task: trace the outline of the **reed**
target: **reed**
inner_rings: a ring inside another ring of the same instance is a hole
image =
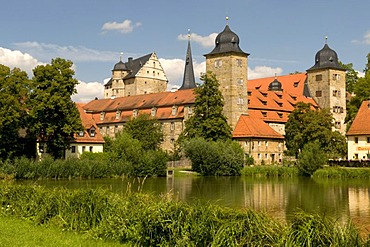
[[[244,167],[242,171],[242,175],[246,176],[259,177],[294,177],[298,176],[298,169],[295,167],[280,166],[274,165],[270,165],[272,166],[248,166]]]
[[[83,232],[92,238],[109,240],[139,246],[365,246],[369,243],[369,239],[362,239],[359,233],[350,223],[342,225],[332,219],[313,214],[297,213],[289,223],[283,224],[262,213],[251,210],[237,210],[199,202],[190,205],[179,201],[171,195],[156,197],[147,194],[130,192],[123,196],[99,189],[95,190],[77,190],[55,189],[51,190],[36,186],[29,186],[17,185],[3,181],[0,187],[0,214],[29,219],[39,224],[49,225],[69,231]]]
[[[370,179],[370,168],[355,168],[335,167],[325,167],[325,168],[317,170],[313,175],[314,178],[321,178],[340,179]]]

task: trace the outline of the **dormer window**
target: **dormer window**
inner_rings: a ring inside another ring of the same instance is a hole
[[[105,116],[105,112],[101,112],[100,115],[100,120],[103,121]]]
[[[263,111],[261,112],[263,117],[267,117],[267,112]]]
[[[94,131],[96,130],[95,127],[91,127],[89,133],[90,133],[90,137],[95,137],[96,132]]]
[[[121,113],[122,112],[117,110],[116,113],[116,117],[115,118],[116,120],[120,119]]]
[[[151,116],[153,116],[153,118],[156,114],[157,109],[154,107],[151,109]]]
[[[294,82],[294,87],[298,87],[299,82]]]
[[[136,118],[138,114],[138,110],[136,109],[134,109],[133,112],[133,117]]]
[[[172,116],[174,116],[178,113],[177,112],[178,107],[174,105],[172,108]]]
[[[284,117],[282,116],[284,115],[280,112],[278,112],[279,119],[280,118]]]
[[[265,97],[267,97],[267,93],[261,92],[261,94]]]
[[[296,102],[297,98],[296,96],[295,96],[291,96],[293,100],[295,100]]]
[[[85,136],[84,135],[84,131],[79,131],[78,135],[81,137]]]

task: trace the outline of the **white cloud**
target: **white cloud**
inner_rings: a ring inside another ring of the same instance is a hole
[[[185,65],[185,60],[181,59],[166,59],[160,58],[159,60],[165,72],[169,82],[167,88],[170,89],[174,86],[181,86],[183,78],[183,76]],[[195,82],[200,82],[200,74],[205,72],[205,62],[199,63],[198,63],[194,60],[193,61],[193,65],[195,77]]]
[[[363,39],[361,40],[352,40],[352,43],[359,44],[363,44],[370,45],[370,31],[367,31],[364,35]]]
[[[40,59],[46,61],[50,60],[51,58],[60,57],[67,59],[73,60],[74,62],[79,61],[92,61],[107,62],[116,61],[117,57],[116,53],[109,51],[101,51],[92,49],[82,46],[62,46],[54,44],[50,44],[35,42],[23,42],[21,43],[15,43],[16,47],[29,53],[34,54]]]
[[[133,25],[131,20],[129,20],[127,19],[120,23],[118,22],[110,22],[104,23],[101,29],[103,32],[104,33],[108,31],[117,31],[123,33],[129,33],[133,31],[135,27],[138,27],[142,25],[140,22],[138,22]]]
[[[77,94],[73,95],[72,98],[73,101],[83,103],[88,102],[92,100],[96,97],[101,99],[102,97],[103,99],[104,91],[104,87],[101,83],[97,82],[85,82],[79,81],[79,83],[76,87],[77,91]]]
[[[43,64],[35,58],[28,54],[17,50],[12,50],[0,47],[0,64],[2,64],[12,69],[15,67],[19,68],[22,70],[26,71],[31,78],[32,75],[32,70],[37,66]]]
[[[193,41],[200,44],[204,47],[206,48],[213,47],[215,44],[215,40],[218,34],[216,33],[211,33],[210,35],[206,36],[202,36],[195,33],[192,33],[191,36],[191,41]],[[177,36],[179,40],[188,40],[188,35],[182,34],[181,34]]]
[[[265,66],[256,66],[254,69],[250,68],[248,68],[248,79],[254,79],[268,77],[282,74],[283,69],[278,67],[276,68],[269,67]]]

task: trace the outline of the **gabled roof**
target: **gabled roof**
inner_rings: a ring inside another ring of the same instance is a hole
[[[154,53],[151,53],[133,60],[129,59],[129,61],[125,63],[126,66],[129,71],[130,69],[130,73],[123,79],[127,79],[135,77],[139,71],[143,66],[150,58],[153,54]]]
[[[161,108],[159,107],[178,105],[194,104],[195,100],[193,89],[186,89],[173,92],[165,92],[149,94],[129,96],[123,97],[118,97],[114,99],[99,99],[91,101],[84,106],[85,111],[89,113],[98,112],[114,112],[118,110],[122,111],[126,110],[141,109],[150,109],[153,107]]]
[[[282,135],[278,133],[274,130],[267,124],[261,119],[248,115],[241,115],[237,124],[233,132],[233,138],[260,138],[281,139],[285,139]]]
[[[353,122],[346,135],[348,136],[359,135],[370,135],[370,100],[366,100],[368,101],[363,101],[355,118]]]
[[[80,103],[76,103],[76,106],[79,111],[81,120],[84,130],[84,135],[82,136],[77,135],[79,134],[75,134],[74,138],[76,138],[71,142],[74,143],[105,143],[104,139],[99,130],[95,122],[92,118],[92,117],[87,114],[86,113],[83,108],[84,104]],[[90,136],[89,130],[92,128],[95,128],[95,134],[94,136]]]

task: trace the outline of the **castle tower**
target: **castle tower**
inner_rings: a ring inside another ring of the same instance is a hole
[[[122,62],[122,54],[123,56],[122,52],[120,56],[120,61],[114,65],[114,67],[112,71],[112,76],[105,86],[104,94],[105,98],[120,97],[124,96],[124,92],[125,88],[124,85],[124,77],[127,76],[130,71],[127,67],[125,63]]]
[[[222,32],[217,35],[215,42],[215,48],[209,53],[205,55],[206,59],[206,72],[213,72],[220,84],[220,91],[222,92],[224,99],[224,114],[227,118],[228,122],[232,129],[234,129],[241,114],[246,114],[248,110],[247,80],[248,58],[248,53],[243,52],[239,46],[239,38],[235,33],[230,30],[228,23],[227,24]]]
[[[186,89],[191,89],[196,87],[194,72],[193,66],[191,49],[190,42],[190,30],[187,31],[189,31],[188,36],[188,43],[186,57],[185,64],[184,75],[182,85],[179,89],[179,90]]]
[[[342,134],[344,135],[346,131],[346,126],[344,123],[346,115],[346,82],[345,80],[346,70],[339,65],[337,53],[328,46],[327,41],[323,48],[316,53],[315,60],[315,65],[307,70],[307,78],[310,91],[313,98],[321,108],[330,110],[333,115],[335,123],[334,128]]]

